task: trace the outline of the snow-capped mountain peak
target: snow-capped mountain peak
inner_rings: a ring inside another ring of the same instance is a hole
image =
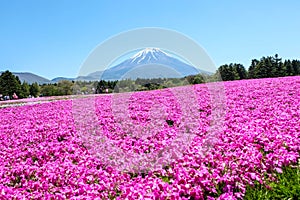
[[[131,59],[131,63],[139,64],[142,63],[149,63],[158,61],[161,57],[168,56],[167,54],[158,48],[146,48],[141,51],[140,51],[130,58]]]
[[[134,55],[128,59],[127,59],[119,64],[112,67],[106,70],[101,77],[101,79],[106,80],[112,79],[119,80],[125,78],[129,78],[133,79],[140,78],[153,78],[162,77],[160,78],[166,77],[168,78],[183,77],[194,74],[198,74],[200,72],[196,68],[178,59],[174,56],[167,53],[158,48],[145,48]]]

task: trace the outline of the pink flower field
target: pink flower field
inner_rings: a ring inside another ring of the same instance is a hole
[[[283,167],[297,165],[299,159],[300,145],[300,77],[292,77],[224,82],[224,96],[220,96],[223,101],[211,100],[209,87],[204,84],[159,90],[111,95],[89,96],[85,98],[58,100],[45,103],[3,108],[0,109],[0,199],[176,199],[243,199],[247,186],[253,186],[255,182],[265,184],[267,180],[276,181],[275,173],[282,173]]]

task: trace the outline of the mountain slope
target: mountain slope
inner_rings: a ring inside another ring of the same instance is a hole
[[[24,81],[30,84],[35,83],[33,82],[37,82],[39,84],[51,83],[49,82],[51,81],[45,78],[32,73],[26,72],[13,72],[14,75],[18,76],[21,82],[25,82]]]
[[[140,78],[177,78],[200,73],[204,73],[204,71],[200,71],[191,65],[187,64],[172,56],[157,48],[146,48],[136,54],[132,57],[119,64],[104,71],[100,79],[108,80],[106,79],[120,79],[129,78],[133,79]]]
[[[77,81],[97,81],[101,79],[106,80],[117,80],[129,78],[131,79],[142,78],[179,78],[200,73],[211,74],[211,73],[206,71],[202,71],[176,58],[157,48],[147,48],[141,51],[140,51],[130,58],[117,65],[110,68],[104,71],[96,71],[91,73],[86,76],[79,76],[75,78],[57,77],[51,80],[45,78],[32,73],[24,72],[13,72],[14,75],[18,76],[22,83],[24,81],[30,84],[36,82],[40,84],[56,83],[62,80]]]
[[[59,81],[66,80],[71,81],[75,80],[75,78],[71,78],[61,77],[57,77],[53,79],[52,78],[51,83],[58,83]]]
[[[50,80],[38,75],[32,73],[26,72],[13,72],[12,71],[13,75],[18,76],[22,84],[24,81],[30,84],[33,84],[31,83],[37,82],[39,84],[43,84],[47,83],[46,84],[51,82]],[[2,74],[2,71],[0,71],[0,74]]]

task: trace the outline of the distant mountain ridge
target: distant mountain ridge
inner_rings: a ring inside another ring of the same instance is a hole
[[[213,73],[201,70],[200,70],[180,60],[157,48],[146,48],[135,54],[135,55],[119,64],[116,65],[103,71],[96,71],[89,74],[85,76],[79,76],[75,78],[57,77],[51,80],[35,74],[27,72],[11,72],[15,75],[18,76],[22,83],[24,81],[30,84],[36,82],[39,84],[43,84],[56,83],[62,80],[77,81],[96,81],[101,79],[106,80],[118,80],[128,78],[134,79],[139,78],[179,78],[200,73],[209,74]]]
[[[30,84],[31,84],[35,82],[37,82],[39,84],[44,84],[51,83],[51,80],[48,79],[38,75],[28,72],[13,72],[12,71],[13,75],[18,76],[22,84],[25,81],[26,82]],[[0,71],[0,74],[4,73],[2,72],[4,71]]]
[[[63,80],[67,80],[71,81],[75,80],[75,78],[71,78],[61,77],[57,77],[53,79],[52,78],[51,83],[56,83]]]

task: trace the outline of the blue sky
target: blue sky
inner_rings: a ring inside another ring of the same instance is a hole
[[[0,70],[21,71],[32,72],[50,79],[58,76],[75,77],[84,61],[95,47],[110,37],[124,31],[145,27],[159,27],[174,30],[189,36],[204,48],[217,66],[227,63],[234,62],[242,63],[247,68],[252,59],[277,53],[284,58],[300,59],[300,1],[295,0],[279,1],[240,1],[236,0],[224,1],[219,0],[201,1],[183,1],[167,0],[161,1],[157,0],[149,1],[110,1],[90,0],[86,1],[66,0],[23,0],[0,0]]]

